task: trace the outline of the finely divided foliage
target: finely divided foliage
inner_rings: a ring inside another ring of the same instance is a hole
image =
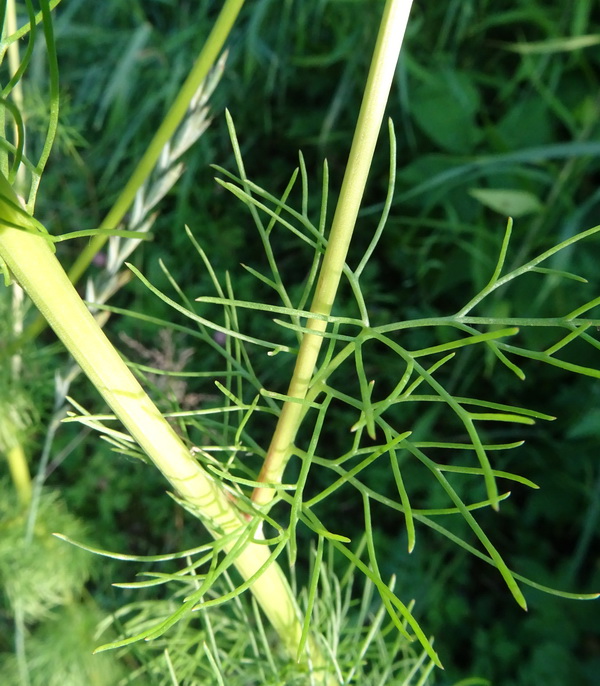
[[[405,587],[398,587],[378,538],[378,523],[401,529],[407,553],[434,540],[419,533],[430,529],[495,568],[517,603],[526,610],[525,586],[574,600],[598,597],[552,589],[517,573],[477,519],[481,508],[501,510],[512,489],[538,487],[524,476],[496,468],[496,456],[521,447],[520,428],[554,419],[542,411],[456,393],[456,380],[463,372],[465,359],[526,382],[543,363],[582,376],[600,378],[599,368],[578,363],[570,349],[600,349],[595,331],[600,320],[591,316],[600,298],[572,302],[559,317],[531,317],[527,311],[499,317],[494,299],[499,289],[507,299],[517,279],[586,281],[582,276],[553,267],[562,250],[597,240],[600,225],[573,236],[513,267],[512,222],[509,218],[498,255],[483,287],[458,311],[445,315],[383,322],[364,285],[396,201],[397,148],[393,122],[388,121],[389,181],[376,230],[359,258],[346,255],[364,189],[352,185],[369,171],[370,155],[353,147],[332,223],[328,164],[313,183],[303,156],[281,194],[253,181],[230,112],[225,113],[236,169],[214,166],[219,187],[247,207],[265,258],[240,269],[266,297],[249,298],[237,290],[238,274],[221,275],[195,226],[185,229],[196,269],[206,273],[215,295],[197,293],[178,284],[177,276],[161,261],[166,288],[160,288],[132,264],[128,270],[173,313],[173,321],[105,304],[129,279],[121,269],[139,240],[148,239],[157,205],[183,174],[180,158],[207,128],[206,103],[227,64],[216,59],[243,3],[227,1],[198,60],[148,150],[100,228],[56,237],[32,216],[40,181],[59,124],[56,50],[50,3],[41,0],[39,15],[27,0],[28,21],[19,30],[5,31],[1,56],[25,36],[28,46],[12,68],[1,101],[16,125],[12,144],[5,120],[0,173],[0,251],[6,283],[13,277],[31,297],[115,414],[93,413],[69,397],[70,421],[99,433],[119,453],[155,465],[171,484],[175,501],[204,524],[214,540],[176,553],[142,556],[107,551],[92,543],[72,523],[56,536],[79,549],[144,567],[141,580],[113,584],[140,595],[100,621],[101,653],[112,648],[130,669],[118,683],[225,684],[425,684],[440,661]],[[141,388],[148,374],[184,375],[178,371],[131,364],[132,375],[89,314],[52,254],[57,241],[83,235],[95,236],[69,275],[74,282],[109,237],[109,265],[86,292],[101,323],[112,313],[183,335],[218,363],[197,373],[215,379],[217,391],[208,406],[160,413]],[[387,97],[385,78],[395,73],[396,59],[385,43],[408,17],[407,3],[387,0],[357,129],[357,147],[370,138],[374,147]],[[26,108],[19,93],[40,25],[48,49],[49,124],[37,163],[30,159],[25,144]],[[22,512],[10,534],[29,543],[39,508],[64,508],[43,490],[47,454],[33,492],[16,445],[23,440],[0,427]],[[43,619],[22,608],[67,604],[64,588],[48,602],[8,582],[15,629],[15,660],[6,662],[25,684],[39,679],[27,664],[27,623]],[[422,422],[430,408],[453,432],[446,440]],[[69,382],[78,372],[71,366],[57,392],[57,415],[64,412]],[[14,583],[14,563],[0,548],[0,575]],[[547,331],[543,346],[535,347],[525,333],[537,327]],[[510,440],[493,440],[489,426],[501,425]],[[360,513],[361,522],[348,528],[343,512]],[[290,245],[296,258],[293,280],[286,267]],[[424,481],[434,506],[421,507]],[[127,230],[115,228],[133,204]],[[265,444],[265,421],[273,434],[270,445]],[[9,336],[14,340],[24,327],[21,320]],[[483,203],[495,203],[499,198],[480,194]],[[53,532],[40,528],[38,543]],[[30,337],[40,330],[39,322],[28,329]],[[27,199],[22,208],[13,188]],[[72,584],[81,587],[83,571]]]

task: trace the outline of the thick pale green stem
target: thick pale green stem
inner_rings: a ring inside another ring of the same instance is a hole
[[[349,157],[337,206],[311,309],[314,313],[330,315],[358,214],[391,86],[411,7],[413,0],[388,0],[385,7]],[[308,319],[307,328],[316,332],[304,334],[287,396],[292,400],[285,402],[259,478],[262,483],[280,483],[303,413],[303,405],[316,365],[323,338],[319,333],[325,332],[326,321],[319,319]],[[273,488],[264,487],[255,489],[252,499],[259,504],[268,504],[276,494]]]
[[[201,515],[214,537],[231,535],[231,543],[225,548],[231,550],[248,525],[219,485],[201,467],[149,398],[89,312],[54,255],[48,243],[34,228],[24,215],[18,212],[6,200],[17,203],[16,197],[4,176],[0,174],[0,255],[16,278],[128,431],[184,500]],[[295,656],[301,634],[297,606],[285,577],[277,564],[273,562],[251,586],[251,590],[291,654]],[[266,562],[270,553],[268,546],[250,542],[244,546],[234,563],[245,580],[255,575]],[[13,228],[13,225],[28,225],[31,231]]]
[[[30,503],[32,491],[32,483],[25,453],[22,444],[16,439],[15,444],[9,447],[6,455],[13,482],[20,502],[25,506]],[[9,74],[11,79],[20,67],[19,42],[9,44],[8,51]],[[6,35],[12,35],[17,29],[17,21],[15,1],[9,0],[6,5]],[[15,84],[11,92],[11,96],[17,108],[23,112],[23,89],[20,81]],[[23,292],[19,289],[15,289],[13,304],[21,302]],[[20,167],[17,175],[18,183],[21,184],[24,174],[24,168]],[[18,131],[15,124],[14,141],[18,139]],[[8,169],[8,161],[5,168]]]
[[[29,505],[32,493],[32,485],[31,478],[24,451],[20,443],[8,449],[6,456],[11,475],[20,503],[25,506]]]

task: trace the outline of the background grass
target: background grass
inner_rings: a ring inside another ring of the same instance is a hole
[[[509,212],[516,218],[509,267],[600,221],[600,51],[583,38],[600,34],[600,14],[592,0],[568,4],[515,0],[451,0],[445,3],[416,3],[388,112],[395,120],[399,146],[397,195],[380,250],[363,278],[375,324],[415,316],[435,316],[456,311],[490,278]],[[250,177],[274,193],[282,191],[302,149],[311,178],[318,179],[324,156],[330,163],[333,194],[341,179],[382,2],[308,0],[281,2],[258,0],[248,4],[233,34],[227,71],[213,99],[214,124],[186,157],[187,173],[162,205],[152,245],[140,247],[133,260],[158,288],[167,287],[157,260],[162,257],[189,298],[213,292],[207,274],[190,255],[184,224],[208,247],[217,270],[235,269],[234,286],[249,301],[261,286],[236,266],[241,262],[259,266],[264,258],[244,208],[230,201],[213,181],[210,163],[234,167],[222,107],[232,111]],[[74,0],[59,7],[56,22],[63,100],[62,134],[42,183],[36,211],[55,234],[98,225],[151,136],[215,19],[219,3],[153,1],[92,3]],[[497,455],[499,469],[512,469],[541,485],[541,491],[525,494],[517,489],[499,515],[484,512],[480,519],[516,570],[541,582],[570,590],[594,591],[600,586],[597,531],[600,497],[598,384],[548,367],[524,367],[531,377],[525,384],[466,350],[452,390],[457,395],[486,397],[547,412],[559,419],[518,432],[528,440],[523,449]],[[377,533],[389,552],[383,574],[396,573],[407,597],[416,597],[419,616],[435,641],[447,671],[435,678],[441,685],[474,674],[506,686],[592,684],[600,668],[600,628],[595,604],[569,602],[529,591],[527,616],[511,600],[495,572],[444,541],[422,532],[410,557],[395,524],[379,521]],[[142,465],[111,455],[107,446],[95,440],[68,447],[76,429],[66,427],[58,433],[57,448],[66,452],[53,463],[49,483],[60,488],[74,512],[90,522],[97,545],[144,555],[198,544],[201,532],[181,517],[175,504],[163,497],[163,479]],[[569,310],[572,282],[521,280],[495,296],[495,310],[505,316],[562,314]],[[372,235],[387,183],[387,148],[383,140],[350,258],[355,263]],[[562,253],[553,266],[587,276],[590,296],[598,293],[600,250],[595,242]],[[159,317],[174,315],[134,282],[111,302]],[[149,349],[168,347],[152,328],[126,318],[110,320],[110,336],[125,333]],[[456,430],[430,410],[419,421],[423,435],[451,437]],[[415,469],[404,476],[420,494],[419,507],[434,506],[427,482]],[[283,239],[280,248],[285,274],[305,273],[292,246]],[[189,380],[185,392],[208,404],[215,389],[207,380]],[[368,361],[370,377],[392,376],[396,360],[379,357]],[[342,504],[345,528],[361,522],[361,502]],[[59,246],[62,263],[69,264],[83,244],[75,241]],[[103,564],[98,590],[125,572]],[[285,374],[270,362],[262,377],[285,386]],[[204,351],[196,351],[187,368],[198,372],[209,361]],[[43,100],[45,84],[41,67],[29,88]],[[514,440],[506,431],[487,432],[488,440]],[[329,427],[332,443],[346,444],[347,438]],[[71,393],[86,404],[85,384]],[[138,362],[141,351],[117,345]],[[190,343],[175,339],[175,357]],[[107,608],[123,600],[98,597]]]

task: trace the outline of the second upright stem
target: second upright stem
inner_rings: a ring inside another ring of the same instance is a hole
[[[358,120],[324,258],[310,312],[328,316],[331,312],[357,218],[398,59],[413,0],[388,0],[385,7],[359,114]],[[280,484],[302,417],[303,405],[316,365],[327,324],[326,320],[310,318],[306,324],[310,332],[304,334],[287,394],[289,398],[284,405],[258,480],[266,485],[254,489],[253,500],[260,505],[267,505],[273,498],[276,491],[267,484]]]

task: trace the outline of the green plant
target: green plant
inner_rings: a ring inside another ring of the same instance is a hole
[[[390,618],[383,633],[398,650],[413,631],[430,660],[438,659],[422,630],[381,570],[374,523],[389,510],[405,522],[408,551],[414,550],[417,522],[436,531],[497,568],[519,605],[526,606],[519,582],[541,587],[513,572],[471,512],[490,505],[497,510],[508,494],[499,492],[498,478],[533,486],[527,479],[494,467],[490,454],[519,447],[520,442],[487,440],[487,422],[527,426],[550,417],[540,412],[456,394],[451,387],[471,349],[482,345],[488,366],[524,378],[520,357],[595,378],[598,369],[568,359],[569,349],[598,348],[588,330],[599,322],[583,316],[599,303],[597,297],[552,317],[471,315],[516,279],[530,275],[552,279],[579,278],[571,273],[539,266],[578,241],[592,236],[599,227],[568,239],[516,268],[505,268],[513,224],[509,222],[495,267],[475,296],[454,315],[379,322],[361,288],[394,198],[395,134],[390,125],[390,182],[378,229],[353,268],[346,256],[387,94],[376,76],[368,84],[357,128],[359,145],[369,133],[368,151],[353,147],[331,231],[327,239],[327,167],[323,171],[321,207],[312,217],[307,169],[303,160],[280,197],[248,179],[231,118],[228,122],[238,172],[222,171],[221,185],[250,208],[268,262],[264,271],[248,265],[247,271],[266,289],[268,302],[238,298],[234,279],[221,280],[192,232],[187,234],[218,295],[203,296],[198,307],[164,267],[174,295],[164,294],[132,267],[139,280],[189,323],[176,326],[223,360],[212,373],[219,377],[220,400],[204,410],[167,413],[178,433],[165,421],[97,327],[51,254],[51,240],[18,204],[6,180],[2,186],[3,229],[0,250],[13,276],[23,285],[129,432],[113,430],[105,416],[90,414],[76,404],[78,421],[102,432],[121,453],[153,461],[170,481],[180,503],[206,524],[216,540],[192,551],[151,558],[149,562],[185,559],[185,566],[173,573],[149,572],[150,579],[127,586],[169,585],[176,589],[168,601],[124,608],[117,616],[127,637],[108,646],[123,649],[141,638],[153,639],[167,653],[146,663],[145,674],[169,674],[173,682],[202,678],[193,670],[211,669],[215,680],[277,680],[284,669],[258,614],[238,605],[240,594],[249,586],[292,657],[300,658],[299,673],[287,672],[286,683],[305,678],[350,681],[361,673],[381,684],[394,668],[395,652],[385,640],[377,653],[377,636],[366,625],[380,626],[384,615],[378,609],[371,620],[370,598],[375,587]],[[316,541],[305,594],[294,592],[275,561],[286,551],[293,569],[308,530]],[[289,245],[288,232],[305,252],[307,277],[300,286],[290,282],[277,254],[281,237]],[[329,502],[347,503],[364,518],[364,538],[351,540],[344,526],[330,520]],[[446,408],[454,440],[427,440],[421,407]],[[358,571],[366,578],[355,634],[342,620],[351,604],[349,590]],[[397,667],[397,683],[408,683],[421,670],[424,681],[432,666],[416,656]],[[268,350],[277,369],[269,391],[254,369],[259,350]],[[394,354],[393,371],[376,389],[372,381],[382,349]],[[272,416],[278,419],[270,449],[255,438],[255,427]],[[413,484],[436,481],[428,507],[414,506]],[[342,445],[328,445],[328,427],[342,417],[348,429]],[[389,54],[376,50],[373,65],[386,68],[388,82],[396,66],[392,46]],[[224,663],[220,651],[228,633],[235,641],[224,650],[244,664],[250,653],[252,670]],[[383,27],[397,32],[401,3],[388,3]],[[343,294],[344,316],[330,314],[342,275],[348,292]],[[527,327],[560,332],[551,342],[526,338]],[[297,347],[296,365],[288,391],[279,381]],[[337,588],[334,553],[350,562]],[[169,321],[128,313],[158,327],[175,328]],[[213,614],[207,610],[229,599],[236,609]],[[250,635],[242,646],[237,641],[251,622],[261,640]],[[370,667],[355,662],[357,652],[375,655]],[[275,324],[247,315],[257,311],[276,315]],[[200,612],[206,625],[200,633],[191,611]],[[328,615],[321,632],[309,631],[322,615]],[[257,667],[263,654],[269,658],[269,675]],[[234,564],[244,577],[241,584],[228,574]],[[194,653],[201,635],[209,648]],[[300,180],[299,209],[292,199]],[[468,529],[481,545],[476,549],[468,539]],[[368,114],[376,101],[378,115]]]

